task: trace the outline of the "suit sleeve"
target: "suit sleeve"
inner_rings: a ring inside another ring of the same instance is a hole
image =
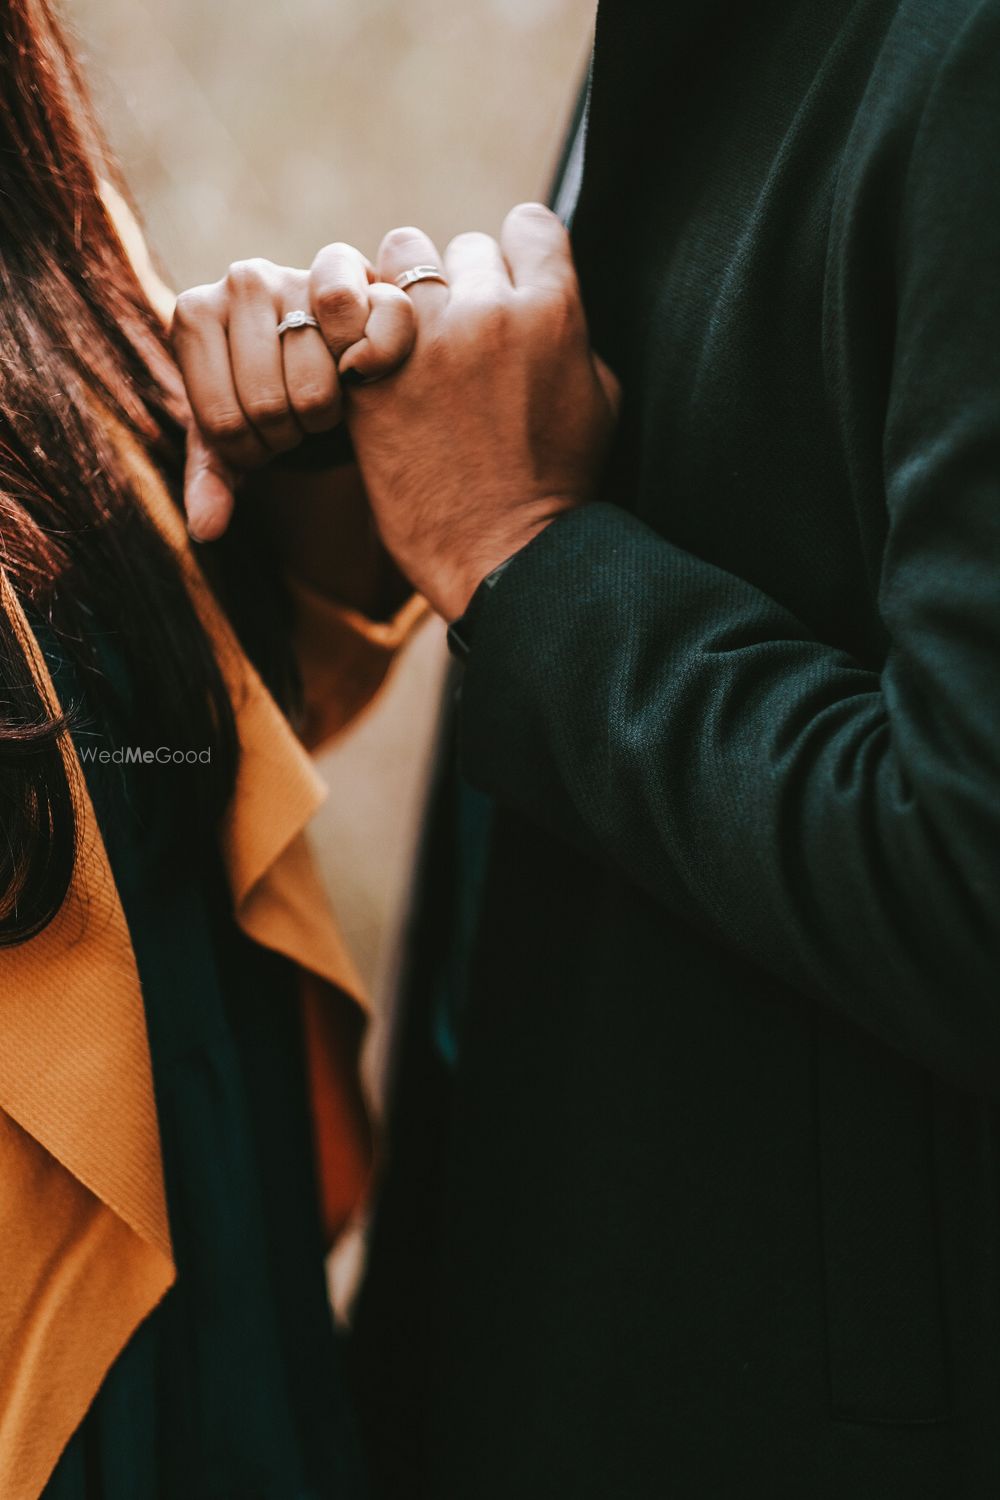
[[[1000,30],[991,4],[942,65],[915,139],[901,212],[897,278],[897,342],[885,425],[884,480],[890,526],[878,603],[892,644],[883,672],[873,672],[823,641],[758,588],[683,551],[614,505],[596,503],[556,522],[516,558],[482,602],[464,683],[461,726],[465,772],[474,783],[612,865],[663,904],[800,992],[817,998],[923,1065],[979,1092],[1000,1088],[1000,212],[993,165],[1000,156]]]

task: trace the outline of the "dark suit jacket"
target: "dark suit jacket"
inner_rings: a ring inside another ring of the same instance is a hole
[[[453,1086],[430,1050],[426,994],[448,920],[436,843],[398,1081],[391,1162],[359,1329],[358,1376],[383,1493],[446,1500],[985,1500],[1000,1493],[1000,571],[1000,10],[998,0],[772,0],[746,7],[603,0],[598,27],[586,172],[574,236],[595,343],[623,379],[627,407],[603,501],[556,523],[515,560],[481,604],[458,710],[463,772],[500,806]]]

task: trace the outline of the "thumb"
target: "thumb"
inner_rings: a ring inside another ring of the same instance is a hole
[[[193,423],[188,430],[184,483],[184,503],[189,534],[197,542],[211,542],[222,536],[229,524],[234,510],[235,476],[219,455],[207,445],[199,429]]]

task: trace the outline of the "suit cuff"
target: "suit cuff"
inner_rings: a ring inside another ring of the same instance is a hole
[[[612,560],[644,525],[619,507],[595,502],[563,514],[541,532],[507,563],[491,588],[481,584],[472,604],[473,628],[467,636],[459,721],[462,767],[471,783],[525,810],[534,802],[532,790],[541,766],[551,760],[550,747],[539,741],[539,730],[549,717],[541,708],[565,691],[572,693],[574,680],[585,667],[588,615],[608,608],[606,592],[616,571]]]

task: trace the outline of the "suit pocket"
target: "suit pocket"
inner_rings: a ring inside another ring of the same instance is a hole
[[[926,1423],[948,1419],[950,1400],[932,1161],[932,1094],[926,1073],[863,1041],[824,1038],[817,1054],[819,1159],[830,1388],[834,1416],[844,1420],[883,1423]]]

